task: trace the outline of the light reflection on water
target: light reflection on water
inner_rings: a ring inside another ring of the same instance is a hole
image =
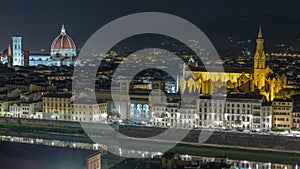
[[[50,146],[61,147],[66,147],[78,149],[99,151],[103,154],[105,154],[107,150],[107,145],[92,143],[74,142],[68,141],[55,140],[43,139],[36,138],[22,137],[14,136],[0,135],[0,141],[5,141],[9,142],[22,143],[33,144]],[[145,158],[153,158],[154,156],[161,155],[161,153],[159,152],[155,152],[136,150],[133,149],[129,150],[123,148],[123,149],[119,147],[114,147],[119,149],[119,152],[120,156],[123,155],[132,155],[132,157],[141,157],[141,156]]]
[[[214,157],[196,156],[184,155],[180,155],[179,158],[180,160],[185,161],[192,161],[192,165],[194,162],[194,165],[198,163],[204,163],[217,162],[229,164],[231,166],[230,169],[299,169],[299,164],[292,165],[286,164],[278,164],[267,162],[259,162],[243,160],[237,160],[231,159],[224,157]]]
[[[74,142],[57,140],[53,140],[34,138],[22,137],[12,136],[0,135],[0,141],[6,141],[10,142],[21,143],[36,144],[49,146],[64,147],[76,148],[80,149],[91,150],[99,150],[100,152],[104,152],[107,150],[107,146],[106,145],[86,143],[78,142]]]
[[[52,140],[35,138],[21,137],[14,136],[0,135],[0,141],[18,143],[24,143],[28,144],[41,145],[59,147],[67,147],[75,149],[90,150],[98,151],[103,152],[101,153],[106,155],[107,145],[93,143],[73,142],[70,141]],[[286,164],[276,164],[268,162],[259,162],[243,160],[238,160],[230,159],[226,158],[226,163],[230,164],[232,169],[270,169],[299,169],[299,164],[292,165]],[[120,155],[128,154],[132,156],[136,155],[137,157],[141,156],[147,158],[162,157],[163,154],[160,152],[155,152],[135,150],[127,150],[119,148]],[[215,162],[219,160],[219,157],[192,156],[188,155],[181,155],[180,158],[185,161],[211,162]]]

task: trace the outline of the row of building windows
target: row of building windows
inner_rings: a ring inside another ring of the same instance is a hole
[[[95,114],[93,115],[97,114],[100,114],[105,113],[107,112],[89,112],[90,116],[91,115]],[[78,114],[86,114],[86,112],[73,112],[72,110],[72,114],[75,114],[73,113]],[[88,113],[87,112],[87,114],[88,114]]]
[[[291,110],[291,108],[287,107],[274,107],[273,110]]]
[[[227,107],[235,107],[240,107],[240,104],[236,104],[237,105],[235,106],[235,104],[231,104],[227,104]],[[250,108],[250,105],[249,104],[245,105],[246,104],[242,104],[242,108],[247,108],[245,107]],[[232,106],[230,106],[230,105],[231,105]]]
[[[300,119],[293,119],[293,123],[300,123]]]
[[[174,112],[178,112],[178,109],[174,109],[162,108],[157,108],[153,107],[153,111],[161,111]],[[195,111],[193,110],[181,110],[181,114],[182,112],[189,113],[195,113]]]
[[[247,110],[247,111],[243,109],[242,110],[238,109],[227,109],[226,113],[239,114],[250,114],[250,110]]]
[[[288,115],[289,117],[290,113],[282,112],[281,112],[273,112],[273,115]]]
[[[291,125],[281,124],[275,124],[275,127],[282,127],[289,128],[290,126]]]
[[[56,103],[50,102],[52,103],[46,102],[48,103],[44,103],[44,106],[58,107],[70,107],[70,103],[66,104],[68,103]]]
[[[93,115],[97,114],[101,114],[106,113],[106,111],[102,111],[98,112],[99,111],[95,112],[78,112],[70,111],[69,109],[65,110],[67,109],[59,109],[61,110],[57,110],[57,113],[61,112],[59,113],[72,114],[88,114],[92,115],[95,114]],[[46,110],[44,112],[48,113],[52,113],[53,112],[52,109],[44,109]]]
[[[263,116],[270,116],[272,114],[269,112],[263,112],[263,114],[262,112]]]
[[[87,121],[85,120],[89,119],[89,121],[93,121],[93,119],[93,118],[89,117],[91,118],[87,118],[83,117],[84,118],[79,117],[75,117],[73,118],[77,121]],[[72,117],[65,116],[61,117],[66,120],[70,120],[71,118]],[[99,117],[98,120],[100,120],[102,119]],[[95,120],[96,120],[98,119],[94,119]]]
[[[215,115],[209,114],[210,115],[204,114],[205,115],[200,114],[199,118],[203,120],[222,120],[222,115],[217,116],[215,113]]]
[[[300,119],[300,114],[293,114],[293,117],[299,117]]]
[[[68,98],[44,98],[45,101],[70,101],[70,99]]]
[[[273,105],[283,105],[283,106],[287,105],[288,106],[293,104],[289,102],[273,102]]]
[[[204,120],[222,120],[222,116],[224,115],[213,114],[209,114],[201,113],[199,115],[199,119]],[[182,114],[181,113],[180,118],[194,118],[196,117],[195,114],[190,115],[188,114]],[[241,117],[241,120],[242,118],[244,122],[246,117],[249,119],[249,117],[245,116],[236,116],[232,116],[233,119],[233,117],[237,117],[237,118],[233,120],[240,120],[240,117]],[[177,118],[177,114],[170,114],[170,118]],[[269,122],[270,121],[269,118],[265,118],[263,119],[264,123],[265,121]],[[169,116],[161,116],[161,118],[167,117]],[[260,112],[258,112],[258,116],[260,116]],[[230,116],[226,117],[228,118],[231,117]],[[265,112],[265,116],[267,115]],[[229,119],[227,119],[229,120],[231,119]]]
[[[210,115],[204,114],[205,115],[200,114],[199,117],[200,120],[222,120],[222,115],[219,115],[219,116],[215,114],[216,115],[208,114]],[[250,117],[242,116],[227,116],[227,120],[229,121],[240,120],[248,122],[250,121]],[[195,117],[191,115],[190,115],[182,115],[179,117],[186,119],[190,119]],[[265,118],[264,117],[263,122],[270,122],[270,119],[269,118]],[[176,120],[177,116],[175,113],[175,115],[171,114],[171,119],[175,118]],[[255,118],[254,121],[255,122],[260,123],[260,119]]]
[[[153,107],[154,112],[155,110],[158,111],[160,110],[163,111],[178,112],[178,109],[168,108],[160,107],[162,108],[157,107]]]
[[[214,108],[216,109],[208,108],[199,108],[199,112],[211,112],[218,113],[222,113],[223,111],[222,110],[224,109],[218,109]],[[202,111],[202,110],[203,110],[204,111]],[[213,110],[215,111],[212,111]]]
[[[100,105],[95,105],[91,106],[90,104],[90,106],[82,105],[74,105],[76,106],[72,105],[72,107],[79,108],[88,108],[86,107],[91,108],[95,108],[102,107],[100,108],[105,107],[106,107],[106,104],[98,104]]]
[[[183,124],[181,123],[195,124],[198,122],[196,121],[192,120],[194,121],[188,120],[183,120],[169,119],[160,119],[162,120],[155,119],[154,122],[154,124],[160,124],[156,122],[161,122],[162,124],[166,124],[168,122],[172,122],[173,125],[175,125],[173,123],[179,123]]]
[[[274,121],[277,121],[275,120],[280,121],[289,121],[289,119],[287,118],[274,118]]]
[[[214,104],[213,103],[214,107],[219,107],[217,106],[221,107],[224,107],[224,104],[220,103],[219,104],[215,103]],[[212,105],[212,103],[205,103],[203,104],[206,108],[209,104],[209,107],[213,106]],[[201,107],[201,102],[200,105]]]
[[[243,117],[237,116],[227,116],[227,120],[230,121],[241,120],[245,122],[250,122],[250,117],[241,116]]]
[[[271,111],[271,108],[269,107],[263,107],[263,109],[261,110],[266,111]]]
[[[76,106],[69,104],[71,103],[59,103],[53,102],[55,103],[51,102],[46,102],[48,103],[44,103],[44,106],[50,106],[59,107],[57,106],[61,107],[63,106],[64,107],[69,107],[71,106],[77,108],[88,108],[86,107],[91,108],[96,108],[100,107],[101,108],[106,107],[106,104],[103,104],[91,106],[87,106],[83,105],[84,106],[78,105],[74,105]]]

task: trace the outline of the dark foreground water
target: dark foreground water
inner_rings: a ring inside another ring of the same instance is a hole
[[[66,148],[49,146],[30,144],[19,143],[5,142],[0,141],[0,168],[3,169],[84,169],[86,162],[86,158],[92,154],[93,154],[97,151],[76,149],[72,148]],[[104,155],[102,160],[103,168],[108,168],[112,166],[119,161],[119,159],[110,155]]]
[[[0,169],[84,169],[86,164],[86,160],[88,156],[97,152],[93,150],[88,150],[72,148],[68,147],[61,147],[42,145],[24,143],[20,143],[4,141],[0,141]],[[153,169],[160,169],[160,160],[156,160],[154,163],[148,160],[122,159],[117,156],[109,154],[103,154],[102,159],[102,169],[146,169],[144,168]],[[262,168],[267,169],[298,169],[299,164],[285,164],[266,162],[253,161],[229,159],[229,164],[231,164],[233,169],[245,168],[260,169]],[[214,160],[213,157],[203,157],[200,158],[207,160]],[[184,155],[183,158],[189,158],[188,155]]]

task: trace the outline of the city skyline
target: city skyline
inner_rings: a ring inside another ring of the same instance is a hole
[[[0,168],[27,169],[128,169],[215,168],[229,169],[246,168],[266,169],[277,168],[300,168],[300,15],[298,8],[300,1],[260,0],[247,1],[233,0],[191,1],[173,0],[132,1],[102,0],[75,1],[3,0],[0,12],[1,25],[0,34]]]

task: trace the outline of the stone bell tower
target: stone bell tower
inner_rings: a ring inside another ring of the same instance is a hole
[[[265,77],[266,61],[266,57],[264,51],[264,47],[263,42],[264,44],[264,40],[262,37],[262,30],[260,25],[259,30],[258,37],[256,41],[257,45],[256,47],[256,51],[254,57],[254,75],[253,79],[254,83],[254,89],[262,90],[265,86]]]

